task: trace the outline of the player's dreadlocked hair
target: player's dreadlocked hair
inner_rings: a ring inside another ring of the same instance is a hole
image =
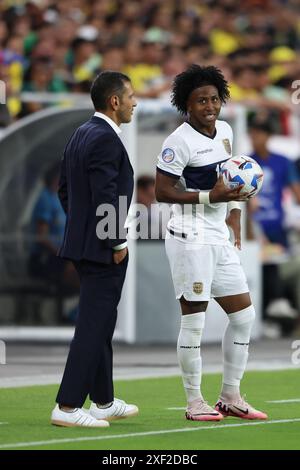
[[[201,86],[212,85],[217,88],[220,99],[223,104],[226,102],[230,95],[228,84],[220,70],[214,66],[201,67],[200,65],[193,64],[186,70],[176,76],[173,83],[171,99],[172,104],[176,107],[181,114],[187,114],[187,102],[189,97],[193,90]]]

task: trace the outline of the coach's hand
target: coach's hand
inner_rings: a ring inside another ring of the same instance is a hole
[[[239,209],[232,209],[229,214],[226,220],[227,225],[232,229],[234,237],[234,246],[241,250],[241,210]]]
[[[242,185],[235,189],[231,189],[227,187],[224,183],[222,175],[219,175],[217,182],[213,188],[209,193],[210,203],[227,202],[232,201],[248,201],[248,196],[239,194],[243,186]]]
[[[127,246],[121,250],[117,251],[114,251],[113,255],[113,259],[115,264],[118,264],[122,262],[126,256],[128,252]]]

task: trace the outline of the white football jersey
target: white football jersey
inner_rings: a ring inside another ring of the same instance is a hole
[[[228,123],[217,119],[215,137],[210,137],[193,128],[191,124],[186,121],[164,140],[161,153],[158,158],[157,170],[166,175],[178,179],[178,186],[187,191],[210,191],[218,180],[218,165],[232,157],[232,130]],[[229,231],[225,221],[227,210],[227,203],[215,203],[210,205],[196,204],[188,204],[184,205],[176,204],[172,205],[172,216],[167,227],[177,233],[185,233],[186,241],[207,244],[229,244]]]

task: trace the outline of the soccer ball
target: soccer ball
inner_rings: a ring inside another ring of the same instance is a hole
[[[259,164],[252,158],[244,155],[232,157],[222,164],[220,166],[220,173],[222,174],[224,183],[229,189],[234,189],[243,184],[243,187],[239,193],[252,197],[260,191],[263,183],[263,171]]]

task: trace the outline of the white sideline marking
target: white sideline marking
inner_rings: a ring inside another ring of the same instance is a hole
[[[9,448],[27,447],[49,445],[55,444],[79,442],[90,441],[99,441],[113,439],[118,439],[134,437],[138,437],[186,432],[189,432],[203,430],[211,430],[250,426],[255,426],[273,424],[280,424],[285,423],[300,422],[300,418],[295,418],[293,419],[262,421],[233,424],[228,424],[207,426],[203,426],[188,428],[173,429],[165,430],[136,433],[121,434],[104,436],[95,436],[60,439],[55,439],[43,441],[23,442],[4,444],[0,445],[0,449]]]
[[[179,410],[184,410],[187,408],[183,407],[170,407],[165,409],[170,410],[176,411]]]
[[[294,399],[279,400],[267,401],[265,402],[268,403],[275,403],[279,404],[282,403],[293,403],[300,402],[300,398],[296,398]]]
[[[155,367],[151,368],[147,367],[132,367],[126,367],[116,368],[114,372],[114,380],[135,380],[147,378],[174,377],[181,377],[178,366],[170,366],[167,371],[165,367]],[[54,384],[58,384],[61,382],[62,372],[59,374],[38,374],[30,376],[16,377],[8,377],[0,378],[0,388],[22,387],[29,386]],[[247,371],[256,371],[285,370],[295,369],[299,370],[299,366],[276,360],[277,361],[252,361],[248,362]],[[212,365],[203,367],[203,374],[222,373],[222,365]],[[18,360],[15,359],[13,364],[18,364]],[[59,356],[59,361],[61,361],[61,357]],[[0,331],[0,338],[1,336],[1,329]]]

